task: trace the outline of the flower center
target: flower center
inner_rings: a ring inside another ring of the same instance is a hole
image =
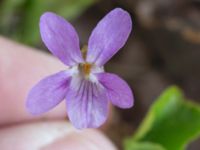
[[[80,63],[79,67],[81,71],[84,75],[86,77],[88,77],[90,73],[92,68],[92,64],[85,62],[87,63],[81,64]],[[87,49],[88,48],[86,44],[85,46],[83,46],[81,50],[83,58],[86,59]]]
[[[92,66],[92,64],[86,63],[85,64],[81,64],[81,69],[84,75],[88,76],[90,74]]]
[[[96,81],[95,76],[92,74],[97,73],[104,72],[104,68],[102,67],[96,66],[95,64],[87,62],[83,62],[85,63],[81,63],[77,66],[75,66],[79,68],[77,68],[79,73],[80,73],[80,75],[86,79],[87,79],[91,80]],[[87,45],[85,46],[83,46],[83,48],[81,50],[83,58],[86,60],[87,49]]]

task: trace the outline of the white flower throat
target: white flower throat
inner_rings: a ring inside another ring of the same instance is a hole
[[[79,76],[79,78],[81,77],[83,79],[90,80],[88,81],[96,82],[97,80],[95,75],[93,74],[104,72],[104,67],[102,67],[104,66],[100,67],[92,63],[84,62],[85,63],[81,63],[76,66],[75,66],[71,68],[72,70],[72,71],[73,76]],[[87,46],[84,46],[81,50],[83,58],[85,59],[83,60],[86,60],[87,48]]]

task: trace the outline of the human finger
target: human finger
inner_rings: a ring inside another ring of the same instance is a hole
[[[23,121],[33,119],[33,118],[27,111],[25,107],[25,101],[27,94],[31,87],[43,77],[56,72],[60,70],[66,69],[66,67],[54,58],[44,53],[32,48],[16,43],[2,37],[0,37],[0,46],[1,44],[0,51],[0,104],[1,102],[0,109],[0,124],[10,123]],[[53,110],[39,117],[34,117],[35,118],[64,118],[66,115],[65,105],[61,104]]]
[[[1,149],[6,150],[12,150],[14,145],[14,150],[40,150],[38,149],[45,150],[63,150],[67,149],[80,150],[116,150],[116,148],[110,141],[110,140],[99,131],[95,130],[96,129],[77,130],[70,125],[69,123],[61,121],[53,122],[47,121],[49,122],[40,122],[28,124],[9,127],[2,129],[0,129],[0,145]]]

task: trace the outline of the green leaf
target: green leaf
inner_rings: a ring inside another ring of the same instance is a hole
[[[128,150],[165,150],[163,147],[157,144],[148,142],[127,142],[129,143],[125,144],[125,149]]]
[[[136,133],[134,137],[130,138],[126,143],[131,143],[136,141],[139,142],[150,142],[154,143],[159,144],[167,150],[183,150],[189,142],[193,140],[200,135],[200,107],[199,105],[185,99],[180,89],[174,86],[166,90],[156,101],[152,106],[149,111],[147,115],[139,129]]]

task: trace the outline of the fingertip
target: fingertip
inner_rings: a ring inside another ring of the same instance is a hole
[[[46,150],[64,150],[68,149],[77,150],[116,150],[116,148],[106,136],[101,133],[101,132],[94,129],[81,130],[77,130],[73,127],[69,123],[61,121],[53,122],[47,121],[45,122],[40,122],[9,127],[2,129],[0,129],[0,148],[6,150],[13,149],[13,145],[15,145],[15,150],[28,150],[26,149],[33,150],[37,149]]]
[[[41,149],[43,150],[53,150],[57,149],[62,150],[68,149],[79,150],[117,150],[117,149],[105,135],[99,131],[94,129],[85,129],[87,130],[79,131],[75,131],[71,133],[63,138],[59,139],[52,143],[45,147]]]

